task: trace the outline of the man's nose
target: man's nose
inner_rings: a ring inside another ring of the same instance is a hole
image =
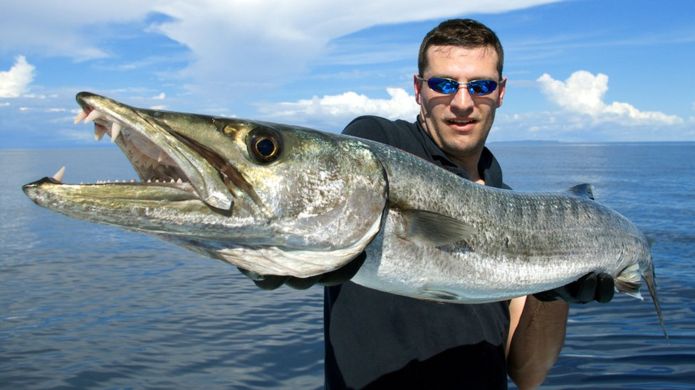
[[[459,88],[457,92],[453,95],[450,104],[450,106],[454,109],[463,111],[472,109],[474,105],[473,98],[467,89],[468,88],[462,87],[464,88]]]

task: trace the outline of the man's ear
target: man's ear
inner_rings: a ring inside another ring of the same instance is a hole
[[[421,79],[418,78],[418,75],[414,75],[413,78],[413,82],[415,95],[415,99],[418,105],[421,105],[421,91],[423,83]]]
[[[507,78],[503,78],[499,83],[499,92],[497,102],[497,108],[501,107],[503,103],[504,98],[506,91],[506,86]]]

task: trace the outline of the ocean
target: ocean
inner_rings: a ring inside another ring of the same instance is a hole
[[[310,389],[323,387],[322,289],[317,286],[303,292],[285,287],[272,291],[259,290],[232,266],[206,258],[152,237],[71,219],[34,205],[21,191],[21,185],[52,174],[65,164],[67,182],[136,178],[135,173],[116,147],[106,148],[58,150],[0,150],[0,312],[0,388],[16,389],[119,388],[156,388]],[[549,389],[695,389],[695,268],[691,265],[695,258],[695,143],[619,143],[591,144],[543,143],[499,143],[490,145],[505,171],[505,181],[518,191],[561,191],[579,183],[593,183],[597,200],[621,212],[637,224],[652,241],[658,287],[670,340],[664,338],[648,295],[643,302],[621,294],[608,304],[572,305],[565,347],[542,388]]]

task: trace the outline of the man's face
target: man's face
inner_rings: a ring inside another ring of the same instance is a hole
[[[415,77],[414,82],[417,103],[421,106],[420,113],[426,129],[437,145],[454,161],[477,163],[494,120],[495,110],[502,105],[505,89],[505,82],[500,80],[497,68],[498,55],[492,47],[466,48],[455,46],[430,46],[426,53],[429,61],[428,66],[424,71],[423,78],[440,77],[449,78],[464,83],[471,81],[485,79],[498,81],[497,89],[487,96],[471,96],[464,85],[454,94],[448,95],[432,90],[426,82]]]

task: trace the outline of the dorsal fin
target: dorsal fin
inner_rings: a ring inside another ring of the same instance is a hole
[[[588,198],[592,200],[595,200],[593,192],[593,185],[589,184],[584,183],[584,184],[575,185],[566,191],[576,196]]]

